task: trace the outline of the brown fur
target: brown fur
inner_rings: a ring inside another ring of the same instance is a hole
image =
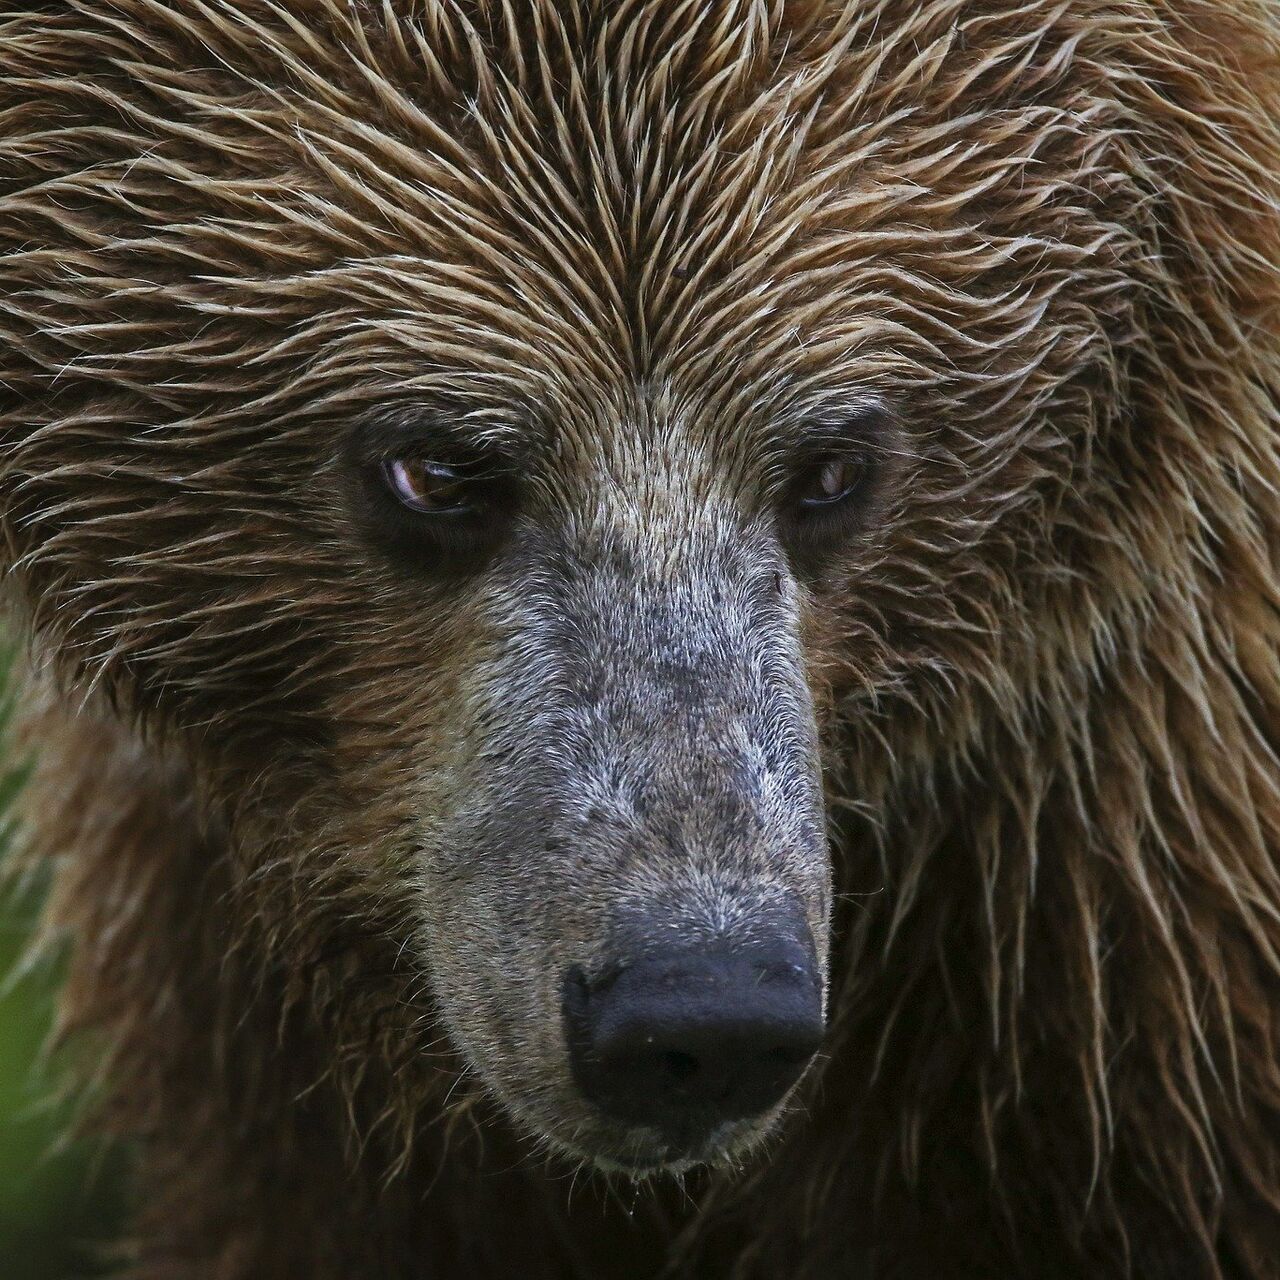
[[[376,1276],[637,1275],[1220,1278],[1280,1276],[1280,690],[1277,558],[1280,553],[1280,14],[1266,1],[595,2],[88,1],[0,8],[0,494],[11,606],[33,638],[26,730],[39,762],[26,802],[33,850],[60,862],[50,925],[73,939],[63,1018],[109,1083],[108,1124],[142,1142],[141,1210],[130,1274],[145,1280]],[[482,396],[495,434],[536,416],[576,483],[604,468],[662,491],[702,493],[749,469],[748,441],[812,407],[871,394],[893,407],[894,479],[861,541],[827,573],[787,580],[818,713],[836,854],[830,1050],[799,1114],[751,1171],[694,1174],[681,1189],[603,1184],[534,1158],[470,1075],[479,1065],[442,1038],[415,915],[410,823],[457,803],[475,779],[467,707],[492,660],[498,606],[405,584],[353,541],[334,493],[342,424],[388,402]]]

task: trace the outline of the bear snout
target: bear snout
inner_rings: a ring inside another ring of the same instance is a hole
[[[672,1150],[687,1151],[704,1144],[719,1126],[764,1115],[778,1105],[796,1084],[820,1047],[825,1029],[821,980],[807,928],[740,945],[722,937],[615,967],[605,979],[591,982],[580,968],[569,969],[564,982],[564,1023],[573,1077],[583,1096],[610,1120],[655,1131]]]

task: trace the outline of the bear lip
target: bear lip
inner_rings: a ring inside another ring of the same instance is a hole
[[[701,1168],[737,1166],[775,1132],[779,1118],[786,1109],[786,1101],[764,1115],[746,1119],[725,1121],[682,1142],[641,1126],[597,1121],[587,1129],[572,1131],[573,1137],[539,1128],[535,1130],[538,1140],[553,1149],[563,1159],[578,1166],[589,1167],[609,1175],[619,1174],[640,1181],[667,1176],[678,1177]]]

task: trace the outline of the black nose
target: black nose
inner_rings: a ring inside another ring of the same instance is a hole
[[[696,949],[647,958],[621,969],[613,978],[592,986],[578,969],[570,972],[565,984],[565,1013],[572,1069],[583,1094],[608,1115],[623,1122],[655,1128],[671,1139],[687,1141],[723,1122],[758,1115],[780,1101],[802,1073],[819,1046],[824,1029],[820,985],[808,940],[784,939],[740,949],[719,941]]]

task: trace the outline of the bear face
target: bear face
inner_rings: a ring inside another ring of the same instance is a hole
[[[638,1174],[742,1157],[773,1131],[826,1023],[835,1136],[796,1188],[861,1186],[869,1204],[911,1180],[932,1131],[960,1152],[932,1202],[962,1204],[982,1162],[1069,1216],[1096,1257],[1130,1257],[1120,1177],[1094,1198],[1100,1168],[1123,1156],[1209,1240],[1220,1212],[1184,1189],[1219,1183],[1214,1128],[1237,1137],[1236,1174],[1262,1201],[1276,1146],[1210,1108],[1215,1062],[1267,1041],[1274,932],[1273,580],[1275,201],[1270,96],[1165,6],[708,4],[346,5],[90,3],[17,16],[0,39],[7,175],[0,210],[0,499],[10,595],[68,704],[91,700],[190,766],[200,810],[225,836],[226,873],[257,923],[261,966],[305,970],[336,917],[410,970],[403,1021],[356,1042],[419,1047],[412,1028],[439,1012],[452,1042],[522,1130],[578,1158]],[[705,1046],[644,1048],[653,1019],[716,1024],[733,1043],[752,1022],[774,1064],[737,1103],[664,1125],[644,1115],[647,1091],[683,1092]],[[1046,1090],[1076,1079],[1060,1170],[1042,1159]],[[1260,1134],[1273,1122],[1274,1054],[1257,1051],[1246,1086]],[[1239,54],[1271,21],[1203,6]],[[1195,743],[1231,741],[1242,765],[1231,777],[1192,761]],[[652,993],[701,981],[715,999],[677,1008]],[[735,994],[753,985],[771,993],[748,1012]]]
[[[177,10],[158,9],[145,25],[146,65],[123,65],[115,41],[141,51],[145,27],[124,19],[106,47],[84,38],[28,107],[65,175],[57,202],[18,195],[14,207],[51,245],[9,259],[19,297],[5,510],[35,623],[69,672],[188,744],[267,852],[289,838],[317,881],[339,868],[354,902],[393,901],[455,1044],[525,1129],[580,1156],[635,1169],[735,1156],[766,1133],[809,1048],[763,1047],[798,1060],[754,1111],[662,1127],[576,1065],[605,994],[659,954],[726,946],[795,955],[813,1022],[825,997],[832,873],[821,775],[838,747],[896,758],[882,743],[894,713],[957,723],[955,685],[1016,679],[1017,619],[1064,579],[1060,530],[1088,539],[1090,463],[1121,378],[1114,350],[1131,322],[1142,191],[1116,167],[1126,144],[1120,122],[1081,89],[1041,107],[1025,84],[998,93],[978,123],[948,119],[954,76],[924,84],[907,64],[885,78],[897,97],[862,81],[871,53],[841,55],[867,19],[790,44],[746,25],[716,47],[698,22],[662,37],[652,17],[576,31],[553,5],[507,49],[459,8],[454,40],[317,5],[312,32],[262,6],[194,38]],[[836,785],[870,802],[885,765]]]
[[[751,466],[741,450],[637,396],[625,431],[561,433],[568,424],[485,426],[479,411],[427,405],[354,425],[339,470],[333,539],[354,549],[386,611],[371,627],[402,671],[449,672],[449,683],[399,704],[415,728],[396,749],[401,777],[386,794],[406,817],[393,853],[418,899],[416,937],[453,1039],[527,1129],[584,1157],[637,1167],[730,1152],[765,1131],[751,1109],[730,1132],[701,1134],[722,1108],[666,1126],[700,1135],[654,1148],[655,1115],[630,1094],[660,1087],[652,1070],[615,1093],[608,1079],[586,1090],[635,1122],[614,1125],[585,1103],[570,1063],[575,1030],[588,1037],[579,1057],[599,1058],[586,1007],[571,1017],[566,982],[597,1010],[605,1000],[639,1038],[675,1034],[664,1019],[617,1005],[642,968],[686,952],[693,967],[643,984],[710,981],[731,1006],[734,996],[698,956],[789,953],[806,988],[816,1047],[826,960],[830,881],[815,713],[806,676],[799,587],[785,545],[790,538],[837,552],[854,531],[868,453],[866,420],[796,442],[768,438]],[[786,1053],[795,1030],[787,1016],[765,1029],[762,1053]],[[704,1044],[695,1071],[710,1067]]]

